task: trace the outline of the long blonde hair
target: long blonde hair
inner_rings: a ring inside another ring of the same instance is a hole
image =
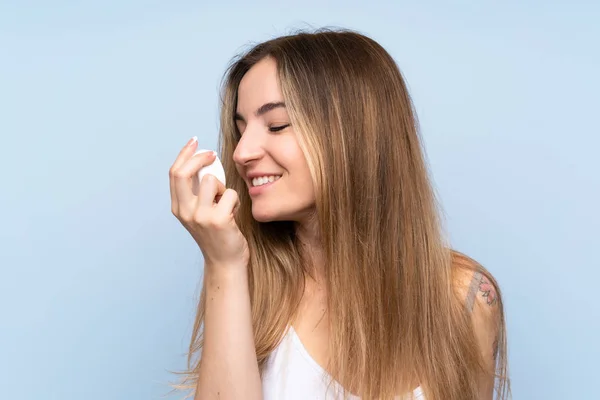
[[[435,196],[431,186],[411,100],[400,72],[392,57],[374,40],[352,31],[319,30],[280,37],[257,45],[234,61],[228,70],[223,85],[220,145],[229,186],[238,192],[241,203],[237,216],[238,224],[250,246],[249,285],[257,360],[262,373],[267,357],[276,347],[297,312],[308,270],[302,258],[292,222],[259,223],[253,219],[246,185],[235,169],[232,158],[239,136],[234,120],[239,82],[249,69],[266,56],[276,60],[279,82],[291,121],[308,162],[316,193],[316,212],[324,251],[330,337],[328,373],[348,390],[366,399],[390,399],[400,391],[408,392],[419,383],[428,399],[461,400],[477,398],[477,380],[484,369],[469,312],[454,290],[455,270],[459,267],[481,272],[497,287],[493,278],[484,268],[450,249],[444,242]],[[194,388],[196,384],[202,340],[205,300],[201,293],[189,351],[188,369],[181,387]],[[498,298],[501,316],[496,376],[498,398],[507,397],[505,326],[501,299]]]

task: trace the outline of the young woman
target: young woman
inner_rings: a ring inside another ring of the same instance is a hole
[[[216,159],[210,152],[193,156],[197,146],[195,137],[183,148],[170,170],[172,211],[199,245],[204,257],[204,281],[190,348],[189,368],[180,387],[191,389],[195,399],[356,399],[425,398],[429,400],[491,399],[496,385],[498,398],[507,398],[505,322],[500,294],[495,280],[480,264],[448,247],[444,241],[411,101],[400,72],[392,57],[374,40],[350,31],[321,31],[281,37],[258,45],[234,62],[226,74],[223,93],[220,145],[227,177],[227,190],[213,175],[204,176],[197,191],[192,189],[196,172]]]

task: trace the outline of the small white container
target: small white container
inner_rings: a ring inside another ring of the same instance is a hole
[[[200,183],[204,175],[209,174],[214,176],[225,185],[226,183],[225,172],[222,164],[217,154],[213,163],[209,165],[204,167],[198,172],[198,178]],[[210,152],[213,150],[202,149],[198,149],[194,155],[205,152]]]

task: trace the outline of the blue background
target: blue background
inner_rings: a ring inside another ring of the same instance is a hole
[[[197,246],[171,214],[167,171],[181,147],[195,134],[204,148],[214,148],[217,140],[217,89],[227,63],[246,45],[300,28],[336,26],[356,29],[375,38],[396,58],[407,80],[417,108],[435,183],[444,207],[452,243],[487,266],[500,281],[505,296],[509,335],[511,374],[515,399],[597,399],[600,318],[597,300],[600,261],[598,256],[600,187],[599,134],[600,6],[580,1],[544,2],[420,1],[360,5],[349,1],[244,4],[233,1],[205,4],[182,1],[28,1],[0,2],[0,247],[0,399],[158,399],[169,391],[170,372],[183,368],[203,263]]]

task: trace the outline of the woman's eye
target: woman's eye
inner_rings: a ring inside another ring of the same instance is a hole
[[[289,124],[284,124],[286,125],[277,126],[273,126],[269,127],[269,131],[272,132],[278,132],[286,128],[287,127],[291,125]]]

